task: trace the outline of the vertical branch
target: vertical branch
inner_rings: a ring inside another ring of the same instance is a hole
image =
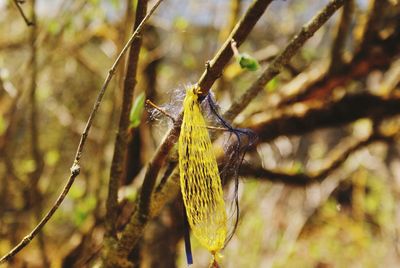
[[[29,89],[30,116],[29,121],[30,135],[31,155],[35,163],[35,170],[32,175],[32,184],[36,185],[40,176],[41,170],[43,164],[42,157],[39,146],[38,122],[37,99],[36,101],[37,81],[38,70],[37,61],[37,46],[36,42],[37,32],[35,5],[36,0],[32,0],[32,21],[35,26],[31,27],[30,36],[30,45],[31,53],[29,62],[29,66],[31,70],[31,77]]]
[[[329,72],[337,72],[342,65],[344,60],[343,57],[343,51],[345,47],[346,39],[348,33],[351,27],[351,21],[354,10],[354,0],[349,0],[344,3],[341,16],[335,38],[332,46],[331,53],[331,59],[329,70]]]
[[[38,75],[37,52],[37,23],[35,6],[36,8],[36,0],[32,0],[31,7],[31,13],[30,44],[31,53],[29,62],[29,66],[31,70],[31,77],[29,89],[30,117],[29,123],[30,133],[31,157],[33,158],[35,165],[35,169],[30,175],[30,187],[32,195],[31,205],[34,206],[35,220],[40,221],[42,210],[42,196],[38,185],[43,169],[44,164],[42,154],[39,143],[38,117],[37,100],[36,93],[37,95],[37,79]],[[39,233],[38,240],[41,255],[44,267],[49,267],[49,262],[46,253],[44,237],[43,233]]]
[[[114,153],[111,166],[110,177],[108,188],[109,188],[106,206],[106,217],[107,221],[106,224],[107,236],[115,237],[116,233],[115,224],[117,216],[118,196],[118,190],[124,167],[124,158],[126,153],[126,149],[128,137],[129,115],[131,109],[133,97],[134,89],[137,82],[136,77],[139,55],[142,41],[141,38],[135,38],[132,43],[129,53],[126,73],[124,81],[123,98],[118,131],[117,133],[114,148]],[[136,16],[133,31],[135,31],[146,14],[147,8],[147,0],[138,1],[136,12]]]
[[[127,185],[131,183],[147,161],[151,155],[157,143],[153,138],[149,139],[148,137],[152,137],[151,132],[151,125],[147,124],[140,124],[139,128],[130,128],[127,148],[127,152],[125,161],[126,165],[125,172],[123,176],[123,184]],[[145,30],[145,35],[143,38],[143,42],[142,47],[150,54],[155,55],[147,58],[150,58],[144,65],[141,75],[143,81],[146,98],[152,100],[156,99],[158,74],[158,67],[162,60],[162,55],[157,55],[157,49],[160,44],[160,38],[156,26],[148,25]],[[145,109],[141,117],[143,122],[145,122],[149,115]]]
[[[385,5],[387,1],[383,0],[370,0],[370,6],[367,21],[363,29],[363,32],[361,38],[359,50],[362,51],[366,50],[368,46],[368,44],[371,40],[375,34],[379,26],[378,21],[381,15]]]

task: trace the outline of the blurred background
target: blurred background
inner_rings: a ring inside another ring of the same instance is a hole
[[[342,8],[309,40],[283,69],[235,120],[235,125],[252,129],[258,134],[257,143],[249,150],[241,169],[239,197],[241,212],[237,231],[223,252],[222,267],[398,267],[400,263],[400,169],[398,133],[400,126],[400,3],[396,0],[348,0]],[[0,0],[0,254],[4,255],[30,231],[52,205],[66,181],[82,131],[107,72],[132,31],[136,1],[97,0],[53,1],[37,0],[32,12],[32,1],[18,1],[28,20],[36,16],[36,27],[28,27],[14,1]],[[208,60],[212,59],[251,2],[247,0],[164,0],[143,31],[135,96],[145,93],[146,98],[161,106],[174,116],[178,115],[184,87],[199,80]],[[121,65],[110,85],[90,133],[81,162],[81,172],[62,205],[37,238],[4,267],[98,267],[103,241],[105,209],[111,162],[121,106],[124,70]],[[276,0],[269,7],[238,51],[252,55],[261,67],[253,72],[242,69],[233,59],[211,89],[222,111],[227,110],[233,101],[238,99],[305,24],[330,1]],[[149,224],[131,257],[137,267],[186,267],[179,201],[172,201]],[[131,128],[120,190],[121,209],[118,214],[123,218],[133,212],[129,205],[137,196],[144,168],[171,125],[170,120],[147,107],[140,119],[140,125]],[[194,267],[208,267],[211,255],[192,238]]]

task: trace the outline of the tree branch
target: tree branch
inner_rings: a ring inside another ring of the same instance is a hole
[[[278,111],[276,115],[269,119],[255,124],[251,124],[245,125],[257,133],[260,141],[267,142],[272,140],[282,135],[290,136],[293,135],[301,135],[317,129],[340,126],[362,118],[378,118],[382,119],[388,117],[400,114],[400,96],[399,94],[388,97],[383,97],[367,94],[358,94],[360,95],[346,96],[338,101],[328,104],[324,103],[317,107],[310,108],[304,112],[295,112],[291,109],[288,111]]]
[[[43,208],[42,199],[42,195],[38,186],[39,184],[39,180],[43,172],[44,165],[43,154],[40,148],[39,137],[39,128],[38,124],[39,120],[37,105],[37,82],[38,74],[37,53],[38,49],[37,40],[37,30],[38,28],[36,16],[36,0],[32,0],[31,7],[31,20],[32,26],[30,29],[30,47],[31,53],[29,62],[29,66],[31,73],[29,92],[30,114],[29,126],[30,132],[31,156],[35,164],[34,170],[30,173],[29,186],[31,195],[30,202],[34,209],[34,216],[36,221],[40,221]],[[38,238],[40,252],[43,263],[42,262],[43,267],[49,267],[50,265],[46,252],[44,237],[44,233],[39,233]]]
[[[378,22],[382,14],[385,5],[387,4],[386,1],[376,0],[371,0],[370,3],[369,12],[366,24],[364,25],[363,32],[358,50],[363,51],[367,50],[370,45],[369,43],[374,37],[377,33],[377,30],[379,26]]]
[[[17,8],[23,19],[27,25],[28,26],[34,26],[35,24],[35,20],[33,17],[31,21],[30,21],[25,14],[20,4],[21,4],[19,0],[15,0],[12,2],[14,2]]]
[[[134,90],[137,82],[136,78],[139,56],[142,40],[141,38],[135,38],[131,45],[127,62],[127,69],[124,81],[123,98],[119,124],[119,127],[116,136],[114,148],[114,152],[111,166],[109,183],[108,186],[108,195],[106,203],[106,237],[116,237],[116,231],[115,224],[117,216],[118,200],[118,191],[124,167],[124,159],[126,152],[128,140],[129,115],[132,105]],[[133,31],[134,32],[137,28],[146,14],[148,0],[138,1]]]
[[[343,57],[343,51],[345,47],[346,38],[351,28],[351,21],[354,10],[354,0],[347,0],[344,4],[336,35],[332,47],[331,52],[331,56],[329,70],[328,72],[337,72],[339,68],[343,65],[344,58]]]
[[[247,11],[240,21],[236,25],[227,39],[223,45],[212,60],[207,64],[207,68],[203,73],[198,82],[200,88],[202,93],[201,96],[203,97],[207,95],[211,87],[214,83],[222,74],[223,69],[232,57],[233,56],[233,52],[231,48],[231,41],[232,39],[236,41],[238,47],[242,44],[249,34],[266,9],[273,0],[263,0],[265,1],[255,0],[249,7]]]
[[[240,175],[275,182],[279,182],[294,186],[306,186],[313,183],[319,183],[326,179],[330,174],[336,170],[347,160],[350,155],[363,148],[375,142],[388,142],[394,137],[387,137],[379,135],[372,135],[364,140],[358,142],[349,146],[343,150],[338,149],[334,151],[328,161],[329,163],[325,167],[314,173],[301,173],[295,174],[273,171],[260,167],[255,167],[246,163],[243,163],[240,170]],[[342,151],[340,152],[334,152],[336,151]]]
[[[79,164],[88,135],[92,124],[107,88],[120,62],[134,40],[142,30],[145,23],[154,12],[162,0],[158,0],[154,6],[142,21],[117,57],[109,71],[107,76],[99,92],[81,137],[71,169],[70,175],[61,193],[51,208],[44,217],[32,231],[20,241],[21,242],[17,245],[0,259],[0,264],[4,263],[9,260],[31,242],[33,238],[37,235],[54,214],[65,198],[74,181],[80,172],[80,168]]]
[[[338,87],[344,86],[353,79],[358,79],[364,77],[373,70],[378,69],[383,70],[387,68],[400,51],[400,44],[398,41],[400,37],[400,26],[398,23],[390,27],[391,31],[389,36],[381,37],[378,32],[374,37],[370,37],[370,41],[368,43],[368,49],[358,49],[350,62],[344,64],[335,72],[328,72],[310,84],[287,97],[281,100],[277,106],[282,107],[295,103],[317,98],[324,99],[331,94],[334,89]],[[392,16],[394,21],[399,20],[399,13]]]
[[[144,180],[138,202],[138,212],[133,215],[125,230],[122,232],[121,237],[114,252],[110,252],[109,258],[117,263],[106,264],[120,266],[119,260],[124,259],[129,253],[138,241],[149,216],[149,212],[152,194],[158,174],[162,166],[170,151],[178,139],[179,135],[182,117],[182,112],[174,124],[173,128],[168,132],[161,144],[156,151],[153,157],[147,165]],[[221,74],[223,69],[232,57],[233,53],[230,46],[231,39],[234,39],[239,45],[244,42],[249,33],[266,9],[273,0],[255,0],[250,6],[242,18],[233,30],[231,34],[212,60],[207,64],[207,68],[199,79],[198,84],[202,90],[202,96],[206,96],[210,88],[215,81]]]
[[[232,120],[253,100],[269,81],[279,74],[281,70],[299,50],[309,38],[311,38],[320,27],[325,24],[328,19],[344,4],[345,0],[331,0],[329,4],[314,17],[310,22],[303,26],[299,34],[294,37],[285,48],[272,62],[264,71],[261,75],[241,97],[233,103],[224,116],[228,120]]]

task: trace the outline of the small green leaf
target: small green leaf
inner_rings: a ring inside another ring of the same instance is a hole
[[[274,78],[270,80],[267,84],[265,90],[266,88],[266,91],[271,93],[275,91],[277,88],[279,84],[279,82],[277,78],[278,77],[274,77]]]
[[[256,71],[259,67],[258,61],[249,55],[245,53],[242,53],[237,56],[237,60],[242,69],[246,69],[252,71]]]
[[[144,109],[145,95],[143,91],[141,94],[137,96],[131,109],[130,114],[130,127],[135,128],[139,126],[141,121],[141,117]]]

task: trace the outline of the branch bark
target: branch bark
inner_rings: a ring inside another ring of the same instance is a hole
[[[25,14],[18,0],[14,0],[14,2],[18,10],[21,15],[27,26],[34,26],[35,24],[35,20],[33,17],[32,20],[29,20]]]
[[[265,85],[277,75],[279,74],[281,70],[299,50],[309,38],[311,38],[320,27],[325,24],[328,19],[344,4],[345,0],[331,0],[329,4],[314,17],[310,22],[303,26],[299,34],[294,37],[285,48],[272,62],[264,71],[262,74],[240,98],[234,102],[225,114],[225,118],[232,121],[258,94],[259,92],[263,90]]]
[[[313,173],[299,173],[295,174],[269,170],[261,167],[257,167],[244,163],[241,167],[239,175],[274,182],[280,182],[287,185],[298,186],[306,186],[315,183],[319,183],[326,179],[330,174],[336,170],[347,160],[350,155],[371,144],[377,142],[389,142],[393,138],[379,135],[372,135],[366,139],[350,145],[339,153],[334,152],[330,158],[329,163],[325,167],[318,171]]]
[[[118,200],[118,191],[124,167],[125,167],[124,162],[128,140],[129,115],[132,105],[134,90],[137,82],[136,77],[140,50],[142,41],[141,38],[135,38],[131,44],[127,64],[127,68],[124,81],[123,98],[120,117],[119,126],[116,136],[110,174],[110,178],[108,186],[108,195],[106,203],[106,237],[116,237],[116,231],[115,224],[117,216]],[[138,2],[136,10],[136,15],[133,30],[134,33],[146,14],[148,0]]]
[[[152,194],[155,186],[156,179],[161,168],[171,149],[178,139],[181,125],[182,112],[174,124],[173,128],[168,132],[161,144],[156,151],[153,157],[146,167],[146,171],[138,202],[138,212],[134,214],[124,231],[123,231],[115,249],[110,251],[108,257],[109,263],[104,263],[104,267],[121,267],[128,264],[123,261],[136,244],[139,239],[148,220]],[[202,97],[207,95],[212,85],[221,74],[223,69],[233,55],[230,45],[231,40],[234,39],[238,45],[244,42],[249,33],[271,2],[272,0],[265,1],[259,0],[255,0],[250,6],[242,18],[233,30],[231,34],[212,60],[207,63],[206,69],[200,78],[198,84],[202,90]]]
[[[232,57],[233,56],[233,52],[231,48],[231,41],[232,39],[236,41],[238,47],[242,44],[249,34],[266,9],[273,0],[263,0],[265,1],[255,0],[249,7],[245,14],[242,18],[236,25],[227,39],[221,48],[210,62],[207,63],[206,68],[199,80],[198,84],[202,92],[201,97],[205,97],[208,93],[211,87],[214,83],[222,74],[223,69]]]
[[[347,0],[344,4],[336,35],[332,46],[331,53],[331,60],[328,72],[337,72],[344,62],[343,51],[345,47],[347,35],[348,35],[351,28],[351,21],[354,10],[354,0]]]
[[[157,150],[153,158],[148,164],[138,203],[138,210],[133,216],[123,232],[115,250],[109,255],[115,266],[122,266],[127,264],[117,262],[125,258],[138,241],[148,220],[151,198],[157,176],[164,162],[172,147],[176,142],[179,135],[182,114],[167,135]],[[202,90],[202,97],[207,95],[210,87],[221,74],[223,68],[227,63],[233,54],[229,44],[233,38],[239,46],[244,40],[249,32],[249,28],[247,24],[253,27],[261,15],[260,10],[260,6],[266,9],[270,1],[265,1],[263,6],[262,1],[255,1],[249,8],[244,16],[233,31],[213,60],[207,64],[206,69],[199,81],[198,84]],[[278,69],[282,67],[314,33],[317,29],[321,27],[328,19],[344,2],[344,0],[333,0],[308,24],[303,28],[298,37],[295,37],[288,46],[267,70],[266,73],[275,75],[279,72]],[[249,91],[257,91],[256,93],[263,88],[262,84],[269,82],[264,73],[258,81],[257,86]],[[244,101],[244,105],[240,104],[234,106],[237,113],[243,109],[256,95],[250,94]],[[161,205],[163,200],[156,204]]]
[[[311,108],[304,112],[293,112],[293,110],[277,112],[277,115],[264,121],[254,124],[245,125],[257,133],[260,141],[267,142],[272,140],[282,135],[290,136],[295,135],[301,135],[317,129],[341,126],[362,118],[381,119],[400,114],[400,97],[398,94],[390,97],[383,97],[367,94],[358,94],[360,95],[346,96],[338,101],[328,104],[324,103],[317,107]]]
[[[32,241],[32,240],[41,230],[54,214],[65,198],[76,178],[80,172],[80,167],[79,162],[82,156],[83,150],[85,146],[88,135],[106,90],[120,62],[135,38],[136,38],[141,31],[145,23],[154,12],[162,0],[158,0],[154,6],[142,21],[140,25],[132,35],[118,56],[110,69],[106,78],[99,92],[81,137],[71,169],[70,175],[61,193],[51,208],[44,217],[32,231],[26,236],[11,250],[0,259],[0,264],[4,263],[9,260],[19,252]]]

